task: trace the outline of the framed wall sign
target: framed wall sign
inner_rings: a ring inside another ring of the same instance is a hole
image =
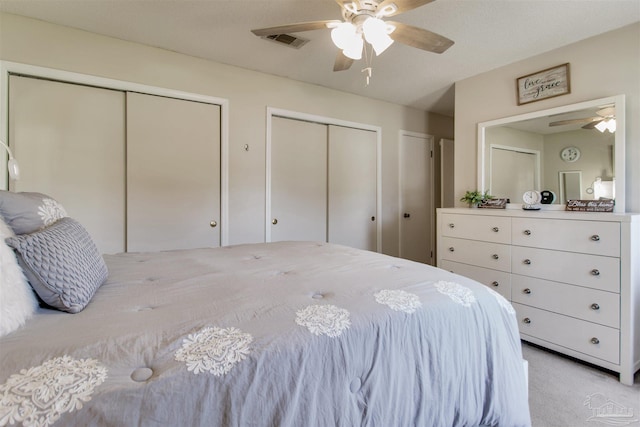
[[[570,93],[569,63],[567,63],[520,77],[516,80],[517,86],[517,98],[518,105],[520,105]]]

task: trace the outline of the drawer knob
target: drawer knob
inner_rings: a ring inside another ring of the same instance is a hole
[[[600,274],[599,270],[598,269],[594,269],[590,271],[591,275],[595,276],[599,276]]]
[[[495,232],[499,232],[499,227],[494,227],[491,229]]]
[[[492,257],[493,259],[497,260],[499,259],[499,255],[497,254],[493,254]]]
[[[523,321],[526,324],[530,324],[531,322],[530,318],[526,317],[528,318],[524,318]]]
[[[530,259],[526,259],[522,262],[526,265],[530,265],[531,264],[531,260]]]
[[[499,286],[499,282],[495,281],[493,281],[492,284],[494,287],[498,287]]]
[[[591,304],[590,308],[593,310],[599,310],[600,308],[599,304],[595,303]]]
[[[454,247],[450,247],[447,249],[451,252],[454,252],[455,248],[454,250]]]
[[[210,227],[215,228],[217,226],[217,222],[215,220],[211,220],[213,221],[210,221]]]
[[[600,342],[598,338],[596,337],[592,337],[594,338],[591,338],[590,342],[593,344],[599,344]]]
[[[278,221],[275,217],[272,221],[272,224],[275,225],[279,222]]]
[[[529,288],[525,288],[523,291],[524,294],[531,294],[531,289]]]
[[[455,228],[455,224],[454,223],[450,223],[447,225],[451,228]]]
[[[524,234],[528,236],[531,235],[531,231],[527,229],[525,231],[524,229]]]
[[[598,241],[600,240],[600,236],[598,235],[592,235],[591,238],[592,241]]]

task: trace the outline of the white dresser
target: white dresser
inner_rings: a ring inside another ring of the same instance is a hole
[[[510,301],[516,310],[522,339],[620,373],[620,382],[633,385],[633,373],[640,368],[640,214],[624,214],[556,211],[537,211],[452,208],[437,210],[437,266],[474,279],[494,289]]]

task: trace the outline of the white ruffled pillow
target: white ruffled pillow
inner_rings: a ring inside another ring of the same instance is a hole
[[[34,293],[17,262],[14,252],[5,242],[6,238],[14,236],[13,232],[0,217],[0,337],[4,336],[14,331],[24,325],[27,320],[32,317],[38,307],[38,303]]]

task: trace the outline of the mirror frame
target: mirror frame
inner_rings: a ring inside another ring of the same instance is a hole
[[[485,167],[488,160],[485,155],[486,142],[485,137],[485,132],[487,128],[515,122],[533,119],[551,115],[561,114],[607,104],[614,104],[616,113],[616,129],[614,142],[615,152],[615,200],[614,213],[625,213],[625,140],[625,95],[620,95],[608,97],[537,111],[478,123],[477,147],[478,151],[477,156],[477,188],[483,192],[488,190],[485,180]],[[557,205],[563,210],[564,205]]]

